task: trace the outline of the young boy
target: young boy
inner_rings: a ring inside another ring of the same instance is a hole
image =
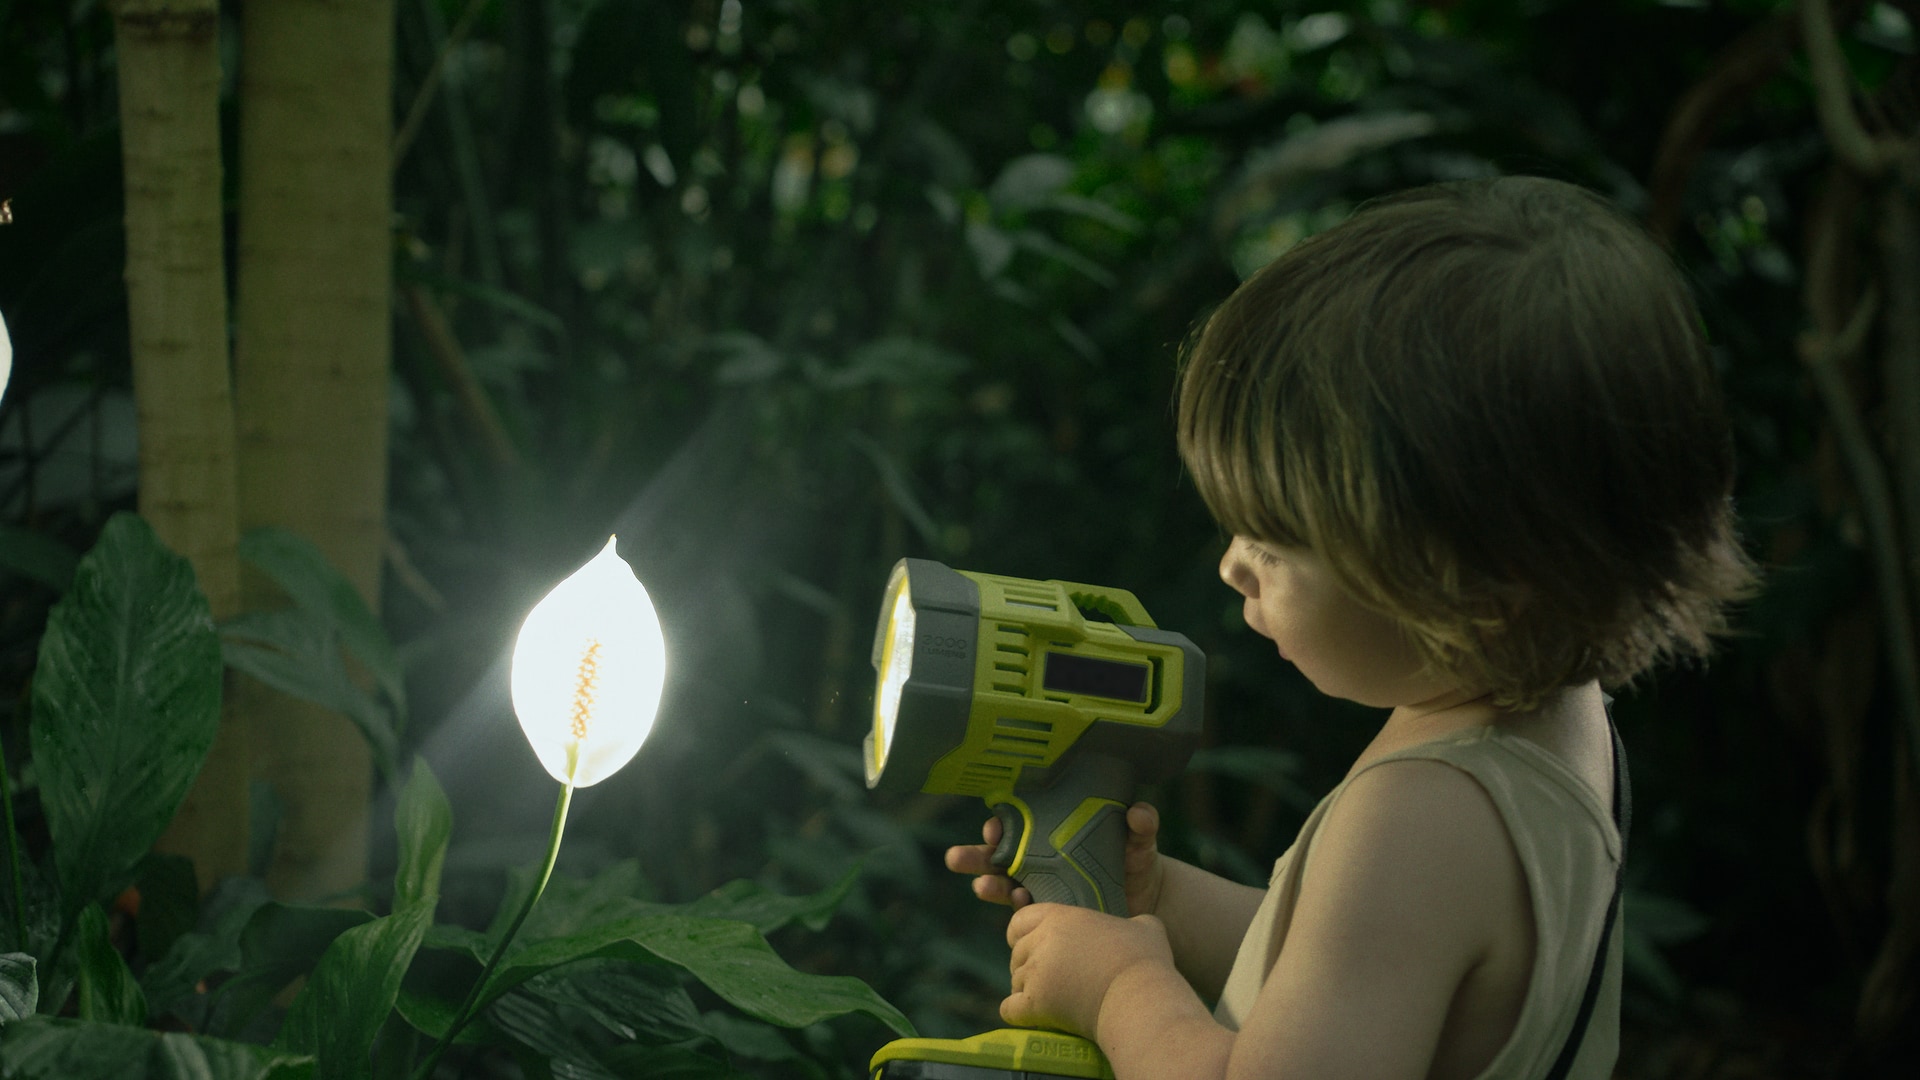
[[[1622,845],[1614,820],[1613,744],[1601,686],[1623,684],[1667,656],[1702,655],[1754,575],[1733,534],[1731,446],[1696,309],[1669,259],[1633,224],[1586,190],[1542,178],[1503,178],[1422,188],[1378,201],[1253,275],[1212,316],[1187,351],[1178,398],[1179,447],[1200,494],[1231,539],[1220,576],[1244,597],[1244,619],[1323,692],[1392,711],[1345,778],[1315,809],[1261,891],[1156,854],[1157,813],[1144,803],[1129,810],[1128,919],[1030,900],[986,863],[999,823],[987,823],[987,846],[951,848],[946,861],[985,899],[1014,905],[1008,1023],[1075,1031],[1099,1042],[1120,1080],[1229,1077],[1398,1078],[1545,1077],[1570,1039],[1602,938]],[[1616,927],[1570,1077],[1607,1078],[1617,1053],[1621,935]]]

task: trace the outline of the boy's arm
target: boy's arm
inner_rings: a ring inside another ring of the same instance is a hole
[[[1107,982],[1092,1030],[1119,1076],[1131,1078],[1296,1077],[1415,1080],[1428,1074],[1456,992],[1468,973],[1487,956],[1498,930],[1515,920],[1532,918],[1523,872],[1493,802],[1474,780],[1444,764],[1409,760],[1371,770],[1351,783],[1322,825],[1281,953],[1240,1033],[1216,1024],[1170,963],[1128,962]],[[1037,985],[1028,992],[1045,1003],[1051,997]]]
[[[1243,939],[1266,892],[1262,889],[1241,885],[1181,861],[1162,855],[1163,877],[1154,913],[1164,924],[1179,971],[1204,1000],[1217,1001]]]

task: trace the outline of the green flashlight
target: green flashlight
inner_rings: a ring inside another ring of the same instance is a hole
[[[1028,889],[1036,901],[1067,903],[1125,917],[1128,913],[1124,885],[1125,814],[1139,785],[1169,779],[1181,772],[1201,736],[1205,655],[1183,635],[1159,629],[1130,591],[1055,580],[1036,580],[959,571],[929,560],[903,559],[891,570],[871,656],[878,676],[873,723],[863,745],[867,785],[878,791],[980,796],[1004,826],[991,862]],[[870,1062],[873,1080],[992,1080],[1033,1077],[1112,1077],[1096,1045],[1074,1036],[1006,1029],[965,1040],[911,1039],[890,1042]]]
[[[1185,636],[1157,628],[1133,593],[1058,580],[1041,581],[958,571],[928,560],[902,559],[890,574],[872,654],[878,677],[873,726],[865,741],[866,784],[877,791],[979,795],[1005,826],[992,862],[1029,889],[1036,901],[1066,903],[1126,916],[1122,859],[1127,833],[1125,814],[1137,785],[1169,779],[1181,771],[1200,737],[1205,656]]]

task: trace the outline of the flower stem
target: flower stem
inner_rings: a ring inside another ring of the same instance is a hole
[[[469,1021],[493,973],[503,958],[509,946],[544,891],[555,865],[574,788],[573,783],[564,783],[555,808],[548,849],[537,881],[458,1010],[453,1021],[419,1069],[413,1074],[413,1080],[428,1080],[440,1059]]]
[[[0,740],[0,807],[4,807],[4,838],[8,867],[10,873],[11,907],[17,950],[25,952],[30,951],[25,923],[24,895],[17,834],[11,798],[11,785],[2,740]]]

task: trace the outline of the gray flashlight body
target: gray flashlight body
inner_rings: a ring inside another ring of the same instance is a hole
[[[1031,771],[1056,773],[1040,785],[1021,784],[1014,792],[1015,801],[988,801],[989,807],[1002,824],[1002,839],[989,858],[994,866],[1012,871],[1011,878],[1028,889],[1035,901],[1063,903],[1125,917],[1130,914],[1125,893],[1124,851],[1128,833],[1125,818],[1135,792],[1135,769],[1130,761],[1107,754],[1078,751],[1053,769]]]

